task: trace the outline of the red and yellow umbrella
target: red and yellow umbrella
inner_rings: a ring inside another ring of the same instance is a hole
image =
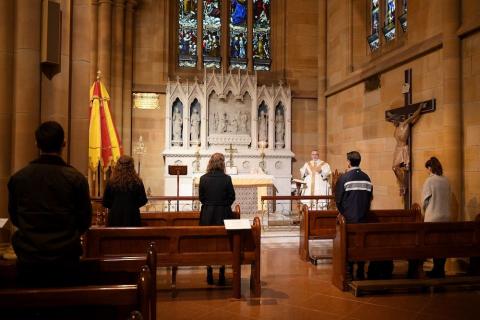
[[[122,146],[112,119],[109,106],[110,101],[110,97],[104,85],[100,80],[100,75],[98,75],[90,90],[90,113],[89,136],[89,167],[91,171],[95,176],[99,166],[104,173],[115,163],[122,153]]]

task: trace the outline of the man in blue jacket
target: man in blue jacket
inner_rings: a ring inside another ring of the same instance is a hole
[[[347,152],[348,171],[340,176],[336,185],[336,192],[335,196],[337,207],[340,212],[345,218],[347,223],[362,223],[370,208],[371,203],[373,196],[373,186],[368,175],[361,170],[359,166],[361,161],[361,156],[359,152],[355,151]],[[357,279],[364,279],[364,262],[357,262],[357,270],[356,275]],[[353,270],[353,264],[349,264],[350,275]]]

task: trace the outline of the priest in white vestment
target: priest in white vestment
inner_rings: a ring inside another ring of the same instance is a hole
[[[304,180],[306,184],[306,188],[302,194],[306,196],[315,195],[331,195],[331,188],[330,184],[329,179],[331,175],[331,170],[329,164],[319,159],[319,154],[317,150],[313,150],[311,153],[312,160],[305,163],[303,167],[300,170],[301,176]],[[326,209],[329,201],[323,200],[318,202],[318,209]],[[316,201],[304,200],[302,202],[308,205],[312,204],[315,208]]]

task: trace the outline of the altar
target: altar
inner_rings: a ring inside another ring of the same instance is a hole
[[[179,78],[174,81],[168,81],[166,89],[165,132],[165,148],[163,152],[165,171],[165,196],[176,195],[177,185],[176,176],[169,174],[167,168],[172,165],[187,165],[187,174],[179,177],[179,196],[198,195],[198,188],[199,177],[205,173],[211,155],[216,152],[223,153],[236,191],[236,203],[240,204],[242,213],[256,213],[262,209],[261,196],[266,195],[291,195],[292,161],[294,155],[291,149],[291,89],[282,83],[268,86],[257,86],[256,74],[240,73],[209,73],[205,71],[203,81],[183,81]]]
[[[248,214],[255,214],[267,208],[262,208],[261,196],[271,196],[275,194],[274,177],[269,175],[244,174],[246,175],[232,175],[231,177],[235,192],[236,200],[232,206],[232,210],[234,209],[235,205],[240,204],[241,213]],[[198,197],[198,187],[200,179],[200,175],[193,179],[193,194]]]

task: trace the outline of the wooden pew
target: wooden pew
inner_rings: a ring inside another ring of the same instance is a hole
[[[101,277],[105,277],[106,272],[115,282],[115,274],[120,274],[119,280],[123,280],[122,277],[124,273],[133,273],[144,265],[147,265],[150,271],[151,286],[150,291],[150,298],[148,307],[149,309],[148,317],[144,314],[143,318],[152,320],[156,319],[156,307],[157,297],[156,293],[157,289],[156,287],[157,279],[156,271],[157,265],[157,256],[156,247],[154,242],[149,242],[147,246],[146,256],[131,256],[103,258],[88,258],[84,257],[81,262],[85,265],[94,265],[94,269],[98,270],[103,273]],[[105,278],[101,279],[105,282]]]
[[[191,211],[189,212],[141,212],[141,220],[142,226],[199,226],[200,211]]]
[[[5,298],[6,302],[0,300],[0,310],[4,302],[10,308],[15,309],[23,304],[22,300],[12,304],[8,303],[8,301],[17,299],[17,294],[12,295],[12,291],[18,292],[27,296],[38,294],[43,298],[33,303],[27,302],[25,307],[39,307],[50,308],[52,302],[43,304],[44,300],[53,299],[56,293],[63,296],[55,299],[60,299],[59,307],[86,305],[94,307],[103,306],[128,307],[132,308],[133,304],[127,301],[134,301],[134,291],[141,303],[135,309],[141,312],[143,319],[156,319],[156,254],[154,242],[147,246],[146,256],[140,257],[120,257],[104,259],[84,258],[80,260],[80,272],[81,284],[76,284],[68,287],[54,288],[26,288],[17,286],[16,262],[11,260],[0,263],[0,297]],[[92,297],[97,297],[101,300],[92,302],[85,299],[68,303],[69,296],[76,300],[76,294],[91,293]],[[118,302],[108,303],[109,294],[116,300],[118,292]],[[139,275],[139,271],[144,269],[149,273],[147,279],[143,273]],[[105,296],[94,291],[105,291]],[[148,284],[148,292],[143,289]],[[67,293],[68,289],[73,293]]]
[[[300,257],[304,260],[316,264],[317,259],[322,258],[329,258],[328,256],[316,257],[311,257],[309,250],[309,240],[329,239],[333,239],[336,233],[337,215],[340,213],[336,210],[322,210],[314,211],[308,209],[308,206],[304,205],[301,212],[300,227],[299,250]],[[414,204],[411,210],[398,209],[378,210],[371,210],[366,217],[366,223],[379,222],[420,222],[422,219],[420,208],[418,204]]]
[[[187,213],[187,215],[184,219],[190,214],[198,213],[198,210],[184,211],[179,211],[178,207],[175,211],[170,210],[172,202],[179,203],[179,201],[188,201],[192,203],[191,208],[197,208],[199,204],[195,205],[193,203],[199,203],[199,199],[198,196],[183,196],[179,197],[175,196],[147,196],[148,202],[144,207],[147,211],[141,213],[143,214],[172,213]],[[106,226],[108,222],[108,209],[103,207],[101,197],[92,197],[91,202],[93,211],[91,223],[92,226]],[[168,203],[167,208],[169,209],[166,211],[152,211],[148,209],[152,206],[154,207],[156,206],[150,203],[153,201],[159,201]]]
[[[141,212],[141,220],[142,226],[198,226],[200,217],[200,211],[181,211],[177,212]],[[234,211],[233,210],[234,219],[240,219],[240,206],[237,204]]]
[[[157,267],[195,266],[210,265],[233,265],[233,285],[234,297],[240,298],[241,264],[251,264],[250,288],[254,295],[260,295],[260,235],[261,229],[260,220],[256,217],[250,230],[228,231],[222,226],[191,226],[159,227],[93,228],[86,233],[85,242],[85,257],[109,258],[141,255],[146,244],[151,241],[155,242],[157,253]],[[171,283],[174,289],[175,283]]]
[[[97,312],[99,307],[114,307],[123,310],[137,310],[142,314],[143,318],[152,320],[149,313],[151,288],[152,286],[149,267],[145,265],[141,269],[138,278],[138,284],[121,284],[91,285],[64,287],[40,288],[6,288],[0,289],[0,308],[2,315],[2,319],[22,319],[25,315],[29,318],[29,311],[33,312],[38,320],[38,311],[43,319],[49,319],[61,317],[65,319],[80,319],[86,316],[92,317]],[[71,307],[76,307],[72,313]],[[122,315],[121,319],[126,318]]]
[[[348,261],[368,261],[425,259],[429,258],[476,257],[480,257],[480,214],[475,221],[465,222],[409,222],[346,224],[343,216],[339,215],[337,220],[336,233],[333,246],[333,268],[332,283],[341,290],[347,290],[349,284],[346,266]],[[440,284],[450,284],[452,280],[435,279]],[[394,280],[380,280],[382,289],[386,287],[385,282]],[[424,286],[435,285],[427,281]],[[422,284],[420,279],[416,279],[418,284]],[[401,284],[393,282],[394,286]],[[480,280],[478,276],[475,281]]]

